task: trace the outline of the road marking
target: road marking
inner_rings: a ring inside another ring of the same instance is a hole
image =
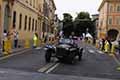
[[[21,54],[25,52],[30,51],[28,50],[30,49],[26,50],[16,53],[5,56],[0,58],[0,60],[6,59],[13,56]]]
[[[113,57],[116,63],[120,66],[120,62],[115,56],[115,54]]]
[[[42,48],[40,47],[36,47],[38,48],[34,48],[38,50]]]
[[[43,67],[38,70],[38,72],[44,72],[54,65],[56,64],[54,63],[49,63],[47,64]]]
[[[118,67],[117,66],[116,70],[120,71],[120,61],[116,58],[114,54],[112,56],[116,63],[117,63]]]
[[[100,54],[105,54],[101,51],[97,50],[97,52]]]
[[[44,67],[39,69],[38,72],[41,72],[48,73],[55,69],[58,65],[59,66],[60,63],[50,63],[44,66]]]
[[[5,73],[7,72],[5,71],[0,71],[0,73],[4,74]]]
[[[87,50],[91,53],[95,53],[95,51],[93,50]]]
[[[54,69],[60,65],[60,63],[58,63],[56,64],[48,70],[44,73],[49,73],[54,70]]]

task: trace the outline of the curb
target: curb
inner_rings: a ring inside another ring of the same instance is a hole
[[[22,48],[17,50],[13,49],[10,54],[7,55],[18,53],[17,52],[23,51],[31,48]],[[0,57],[4,57],[6,55],[2,53],[2,50],[0,53]]]

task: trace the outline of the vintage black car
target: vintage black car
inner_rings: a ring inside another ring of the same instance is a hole
[[[57,45],[53,46],[55,45],[46,45],[45,50],[46,50],[45,57],[46,62],[50,62],[51,61],[51,57],[54,57],[58,59],[59,61],[64,62],[74,63],[74,62],[76,58],[76,56],[78,56],[78,60],[80,61],[82,57],[83,48],[79,48],[77,44],[75,44],[73,39],[63,38],[64,39],[60,39]]]

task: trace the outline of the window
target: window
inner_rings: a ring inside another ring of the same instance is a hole
[[[31,17],[29,17],[29,27],[28,29],[30,32],[31,28]]]
[[[32,21],[32,31],[34,31],[34,18]]]
[[[117,7],[117,12],[120,12],[120,5],[118,6]]]
[[[118,17],[116,21],[116,24],[119,25],[120,25],[120,17]]]
[[[109,18],[108,20],[108,24],[111,25],[112,23],[112,18]]]
[[[28,3],[28,0],[26,0],[26,3]]]
[[[25,16],[25,23],[24,30],[28,29],[27,28],[27,16]]]
[[[37,21],[36,19],[35,27],[35,31],[37,31]]]
[[[30,5],[32,5],[32,0],[30,0]]]
[[[36,8],[37,10],[39,5],[38,4],[38,0],[36,0]]]
[[[110,5],[109,10],[109,12],[113,12],[113,7],[114,6]]]
[[[13,14],[13,28],[17,27],[16,26],[16,11],[14,11]]]
[[[21,30],[22,26],[22,14],[20,14],[19,17],[19,30]]]
[[[33,0],[33,6],[35,9],[35,0]]]

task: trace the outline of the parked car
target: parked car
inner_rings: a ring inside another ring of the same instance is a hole
[[[81,61],[82,58],[83,48],[79,48],[73,41],[72,39],[66,38],[62,38],[64,39],[60,39],[58,43],[59,44],[54,45],[56,46],[52,45],[48,44],[50,45],[46,45],[45,50],[46,50],[45,57],[46,62],[50,62],[52,57],[54,57],[58,59],[59,61],[64,62],[74,63],[76,56],[78,56],[78,60]]]

